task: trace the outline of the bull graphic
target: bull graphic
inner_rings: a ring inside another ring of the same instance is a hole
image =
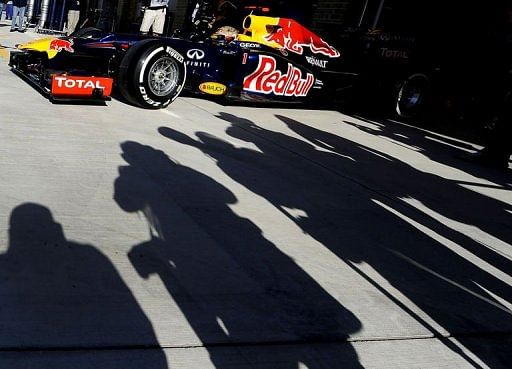
[[[271,47],[285,50],[302,55],[305,47],[308,47],[312,53],[325,55],[331,58],[335,58],[340,56],[339,52],[320,37],[297,22],[291,19],[249,15],[244,20],[243,24],[244,32],[238,35],[238,41],[242,43],[252,42],[262,44]]]
[[[312,52],[318,54],[322,54],[334,58],[339,57],[341,53],[313,32],[293,20],[279,17],[278,24],[273,27],[273,31],[264,37],[267,42],[274,42],[292,52],[302,55],[305,47],[309,47]]]
[[[49,50],[54,50],[58,52],[59,52],[63,50],[72,53],[74,52],[74,49],[72,48],[73,42],[72,40],[59,39],[55,39],[51,41],[49,46]]]

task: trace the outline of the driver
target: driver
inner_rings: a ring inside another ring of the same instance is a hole
[[[235,39],[239,32],[237,28],[241,25],[240,15],[238,5],[238,1],[232,0],[219,0],[216,5],[215,18],[212,28],[215,30],[211,37],[214,39],[222,38],[229,42]]]

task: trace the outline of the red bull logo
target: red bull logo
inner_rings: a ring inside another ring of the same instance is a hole
[[[244,79],[244,90],[266,94],[273,94],[279,96],[289,96],[304,97],[308,94],[314,83],[315,79],[312,74],[307,73],[306,78],[302,78],[302,71],[291,64],[288,63],[288,69],[286,74],[277,69],[277,62],[272,56],[260,55],[257,69],[251,74]]]
[[[58,52],[62,51],[63,50],[73,54],[74,50],[72,47],[73,43],[73,41],[72,40],[60,39],[55,39],[51,41],[49,46],[49,50],[54,50]]]
[[[280,45],[284,48],[292,52],[302,55],[305,47],[308,47],[313,53],[326,55],[332,58],[340,57],[340,53],[333,47],[317,35],[300,24],[293,20],[284,18],[279,18],[278,25],[274,27],[274,31],[264,37],[269,42],[274,42]]]

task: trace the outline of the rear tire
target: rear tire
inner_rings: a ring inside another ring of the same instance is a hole
[[[398,84],[398,90],[396,95],[395,110],[399,117],[408,118],[415,117],[424,109],[428,95],[428,91],[430,86],[428,76],[418,73],[410,76]]]
[[[161,41],[150,39],[138,42],[128,50],[121,62],[119,70],[118,82],[120,91],[124,98],[134,105],[149,109],[158,109],[165,108],[178,97],[184,86],[186,77],[186,68],[183,57],[179,53],[169,46],[164,45]]]

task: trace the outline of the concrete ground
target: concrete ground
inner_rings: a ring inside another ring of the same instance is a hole
[[[477,145],[391,121],[378,122],[330,111],[225,106],[197,98],[180,98],[164,111],[146,111],[114,100],[102,106],[52,104],[8,69],[6,52],[17,43],[40,36],[33,33],[10,33],[7,22],[0,26],[0,68],[0,368],[121,368],[281,369],[312,368],[512,368],[512,172],[481,168],[457,159],[457,154],[476,151]]]

